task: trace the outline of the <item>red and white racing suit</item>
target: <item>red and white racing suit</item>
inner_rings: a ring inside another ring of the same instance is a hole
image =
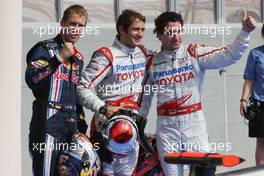
[[[157,112],[158,116],[156,133],[157,137],[157,144],[161,165],[166,176],[183,176],[183,165],[176,165],[165,163],[163,154],[180,151],[202,151],[209,152],[209,146],[206,123],[202,109],[201,100],[201,89],[206,69],[219,69],[230,65],[238,61],[247,47],[249,42],[249,34],[242,30],[230,46],[219,48],[198,46],[197,44],[183,45],[177,50],[173,51],[161,51],[155,55],[150,66],[150,79],[152,83],[158,86],[157,97]],[[143,99],[143,102],[148,100]]]
[[[140,99],[144,80],[147,72],[145,72],[147,63],[147,51],[141,47],[131,48],[124,45],[116,38],[111,48],[101,48],[93,54],[90,62],[83,73],[77,88],[78,96],[78,100],[80,104],[89,109],[96,112],[92,120],[91,133],[95,131],[100,132],[102,131],[102,125],[107,121],[106,117],[98,113],[100,107],[102,107],[106,103],[115,106],[120,106],[138,112],[140,105]],[[105,175],[132,175],[137,162],[139,146],[137,140],[134,145],[134,149],[126,155],[120,156],[113,154],[113,162],[110,164],[103,162],[102,168]],[[96,94],[94,94],[91,90],[94,86]]]

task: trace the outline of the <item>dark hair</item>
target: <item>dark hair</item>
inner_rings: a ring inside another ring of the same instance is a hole
[[[182,27],[183,25],[183,19],[181,15],[182,14],[179,14],[175,12],[165,12],[161,14],[154,20],[155,24],[154,33],[157,33],[162,34],[164,30],[164,28],[168,22],[180,22]]]
[[[70,15],[74,13],[79,15],[80,16],[85,16],[86,18],[85,25],[87,22],[88,14],[86,10],[83,6],[77,4],[75,5],[69,6],[64,12],[63,14],[62,21],[67,21],[65,20],[69,19]]]
[[[138,19],[143,22],[145,23],[145,16],[144,16],[138,12],[135,11],[130,9],[127,9],[123,10],[121,14],[118,18],[116,24],[116,29],[119,37],[120,34],[118,28],[119,26],[123,26],[124,29],[127,33],[128,31],[128,29],[131,24],[137,19]]]
[[[263,22],[261,33],[261,34],[264,39],[264,24]]]

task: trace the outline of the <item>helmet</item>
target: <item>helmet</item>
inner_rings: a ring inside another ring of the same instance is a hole
[[[106,148],[113,152],[113,153],[122,154],[126,154],[130,152],[134,147],[136,143],[138,130],[137,126],[134,120],[128,116],[126,115],[120,114],[122,115],[117,115],[113,117],[109,120],[104,125],[103,133],[108,137],[107,142]]]
[[[97,154],[93,148],[93,146],[89,140],[88,137],[81,133],[76,133],[72,138],[70,145],[67,150],[62,151],[60,155],[57,164],[58,168],[57,166],[58,175],[61,176],[96,176],[100,170],[100,162],[99,158]]]

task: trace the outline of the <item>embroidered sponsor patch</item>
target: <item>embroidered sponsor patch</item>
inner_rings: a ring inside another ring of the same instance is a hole
[[[47,67],[49,64],[47,60],[39,60],[41,59],[37,60],[31,63],[31,65],[35,66],[36,67]]]
[[[191,64],[186,63],[186,64],[179,67],[177,67],[175,68],[162,71],[156,71],[152,73],[154,78],[155,79],[159,79],[159,78],[168,76],[178,74],[185,73],[193,70],[193,65]]]
[[[49,48],[54,48],[58,46],[56,43],[48,43],[45,45]],[[53,42],[53,41],[52,40],[52,42]]]

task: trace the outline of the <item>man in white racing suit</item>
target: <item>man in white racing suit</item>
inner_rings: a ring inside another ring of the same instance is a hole
[[[117,20],[116,27],[118,34],[112,46],[113,47],[103,47],[97,50],[93,55],[82,76],[77,89],[79,103],[85,107],[95,112],[91,125],[91,137],[95,136],[95,133],[102,132],[103,124],[119,109],[129,109],[137,113],[140,106],[140,99],[145,81],[147,64],[148,58],[151,54],[140,44],[144,33],[145,25],[145,17],[139,13],[131,10],[124,10]],[[111,157],[112,161],[104,161],[108,159],[101,157],[102,163],[102,175],[119,175],[126,176],[134,175],[134,171],[137,163],[139,145],[136,140],[131,146],[132,150],[124,154],[121,148],[119,154],[111,152],[111,155],[105,156],[103,157]],[[96,96],[91,90],[94,86],[95,88]]]
[[[209,145],[205,118],[202,110],[201,97],[201,87],[206,69],[219,69],[230,65],[238,61],[247,47],[249,42],[249,34],[255,27],[255,20],[244,13],[242,21],[243,27],[241,31],[231,45],[225,47],[217,48],[200,46],[196,44],[182,45],[182,32],[183,20],[180,14],[173,12],[164,12],[155,19],[155,27],[154,32],[162,43],[161,50],[154,56],[149,69],[151,82],[159,87],[157,93],[157,112],[158,116],[156,133],[159,156],[162,168],[166,176],[183,176],[183,165],[175,164],[169,164],[164,161],[164,156],[166,153],[186,151],[200,151],[209,152],[208,144]],[[144,103],[148,100],[143,99],[144,104],[149,106],[150,100],[149,103]]]

